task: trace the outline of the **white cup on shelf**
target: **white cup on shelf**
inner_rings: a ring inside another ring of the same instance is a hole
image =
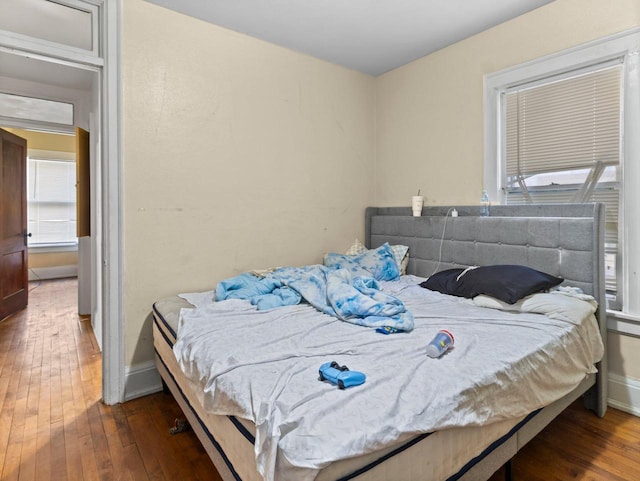
[[[413,216],[417,217],[421,216],[422,210],[424,203],[424,197],[419,195],[415,195],[417,196],[412,196],[412,206]]]

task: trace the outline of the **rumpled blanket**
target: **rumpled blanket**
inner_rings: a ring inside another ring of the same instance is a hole
[[[261,310],[297,304],[303,299],[321,312],[354,324],[370,327],[391,327],[400,331],[412,331],[414,323],[413,316],[399,299],[381,291],[377,281],[373,276],[360,275],[356,276],[346,269],[316,265],[279,268],[261,278],[248,273],[221,281],[216,288],[216,301],[231,299],[240,299],[249,300]]]
[[[283,285],[278,279],[268,276],[257,276],[251,273],[244,273],[242,274],[219,282],[216,288],[215,299],[218,301],[230,299],[235,299],[248,300],[260,310],[264,310],[271,309],[288,305],[296,305],[301,301],[301,297],[299,293]]]

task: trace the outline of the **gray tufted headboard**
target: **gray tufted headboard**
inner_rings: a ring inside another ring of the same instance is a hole
[[[458,217],[449,216],[452,206],[424,207],[421,217],[413,217],[410,207],[366,208],[365,243],[368,248],[375,248],[386,242],[410,246],[407,273],[427,277],[440,270],[476,265],[511,264],[525,265],[564,278],[564,284],[579,287],[585,292],[594,296],[601,307],[596,312],[604,342],[606,343],[606,308],[604,265],[604,219],[605,209],[603,204],[546,204],[548,205],[492,206],[489,217],[480,217],[480,206],[456,206]],[[606,406],[606,355],[599,368],[597,405],[590,406],[603,414]]]

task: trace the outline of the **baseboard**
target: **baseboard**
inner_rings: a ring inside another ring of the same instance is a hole
[[[611,373],[608,373],[608,405],[615,408],[640,417],[640,381]]]
[[[162,383],[161,378],[156,368],[154,361],[150,361],[141,363],[125,368],[125,387],[124,400],[126,401],[157,392],[162,391]]]
[[[43,280],[63,278],[73,277],[77,277],[78,271],[78,265],[64,265],[62,266],[30,268],[29,269],[29,276],[28,274],[29,281]]]

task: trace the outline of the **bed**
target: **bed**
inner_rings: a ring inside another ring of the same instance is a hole
[[[478,206],[457,207],[458,217],[451,217],[451,207],[425,207],[421,217],[413,217],[410,208],[367,208],[365,217],[366,248],[375,249],[388,244],[409,246],[409,260],[401,289],[389,284],[387,289],[410,292],[407,302],[410,306],[420,295],[414,285],[435,272],[452,268],[504,264],[525,265],[565,279],[563,284],[579,288],[598,302],[595,316],[601,342],[606,338],[604,275],[604,207],[600,204],[565,205],[493,206],[490,217],[481,217]],[[315,464],[312,470],[280,460],[270,468],[274,479],[361,480],[486,480],[567,406],[582,396],[586,406],[602,417],[606,409],[606,356],[592,369],[585,369],[564,385],[562,393],[555,398],[545,397],[544,404],[530,411],[511,413],[488,423],[472,422],[459,428],[443,420],[440,429],[402,433],[348,457]],[[198,305],[201,299],[194,295],[186,299],[177,296],[157,301],[153,306],[156,364],[165,384],[177,401],[223,478],[231,480],[263,480],[257,465],[257,452],[270,442],[262,427],[243,416],[216,413],[202,392],[202,386],[184,373],[174,353],[180,309]],[[436,294],[430,308],[437,315],[449,309],[447,296]],[[358,337],[366,328],[345,324],[343,338]],[[455,326],[456,331],[464,334],[463,320],[450,320],[445,327]],[[557,371],[548,371],[554,379],[564,368],[559,350]],[[373,389],[375,385],[375,374],[363,385]],[[490,309],[492,318],[511,315]],[[554,369],[553,360],[537,369]],[[455,348],[463,352],[465,342],[459,340]],[[377,429],[376,423],[364,420],[362,424]],[[459,307],[470,310],[469,299]],[[357,362],[358,356],[347,356],[350,362]],[[393,342],[401,342],[398,334],[393,334]],[[323,419],[317,419],[313,424],[322,425]],[[421,328],[417,322],[415,333]],[[315,352],[307,356],[315,359]]]

